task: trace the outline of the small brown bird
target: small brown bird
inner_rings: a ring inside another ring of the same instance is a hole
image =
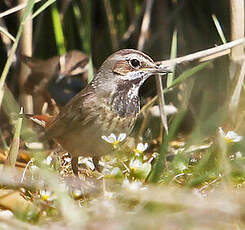
[[[105,135],[107,136],[113,133],[118,136],[121,133],[129,134],[133,128],[138,114],[140,110],[140,101],[138,93],[141,86],[149,76],[156,74],[166,74],[168,70],[159,66],[147,55],[139,51],[131,49],[125,49],[116,52],[107,58],[90,84],[69,101],[62,109],[56,117],[48,122],[45,131],[45,139],[56,139],[61,145],[65,149],[73,155],[72,164],[74,172],[77,173],[77,160],[78,156],[90,156],[97,157],[109,153],[112,149],[111,145],[103,140],[101,136]]]

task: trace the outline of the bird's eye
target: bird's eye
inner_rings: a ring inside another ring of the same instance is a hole
[[[139,68],[141,65],[140,61],[136,59],[131,59],[130,61],[130,65],[134,68]]]

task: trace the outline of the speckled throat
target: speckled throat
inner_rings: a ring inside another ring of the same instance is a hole
[[[140,100],[138,94],[139,88],[139,84],[134,84],[133,82],[124,80],[126,81],[122,81],[122,83],[118,85],[117,89],[112,94],[110,103],[112,107],[115,111],[121,117],[135,116],[139,113],[140,107]]]

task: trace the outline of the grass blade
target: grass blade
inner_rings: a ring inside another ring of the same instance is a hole
[[[174,119],[169,130],[169,133],[164,135],[163,138],[162,143],[159,150],[159,155],[153,167],[153,169],[149,178],[149,182],[153,183],[157,183],[159,180],[165,168],[165,160],[168,149],[168,143],[174,138],[177,131],[186,113],[186,111],[184,110],[178,113]]]
[[[223,43],[223,44],[227,43],[227,41],[224,34],[221,26],[216,16],[217,15],[212,14],[212,18],[216,27],[216,28]]]
[[[12,167],[16,166],[15,165],[19,150],[20,140],[20,134],[22,125],[23,117],[24,116],[19,116],[17,123],[16,128],[13,139],[8,156],[7,160],[7,164],[8,164]],[[23,115],[23,108],[21,108],[19,115]]]
[[[7,60],[0,78],[0,108],[1,106],[1,105],[4,93],[4,84],[8,73],[10,68],[11,64],[13,58],[19,42],[23,30],[23,26],[27,17],[32,11],[32,9],[34,5],[34,0],[29,0],[27,4],[27,6],[24,12],[19,28],[14,42],[9,54],[9,56]]]
[[[173,81],[171,85],[167,88],[164,90],[166,91],[171,88],[172,88],[181,83],[185,80],[192,76],[194,74],[198,72],[203,69],[210,64],[210,61],[207,62],[203,63],[202,63],[182,73],[178,78]]]
[[[1,26],[0,27],[0,32],[4,34],[10,39],[14,42],[15,42],[15,40],[14,36],[11,35],[6,29]]]
[[[52,7],[52,17],[54,29],[56,44],[59,55],[62,55],[66,53],[65,42],[65,40],[62,27],[61,19],[58,11],[57,6],[55,3]]]
[[[49,6],[55,2],[57,0],[49,0],[43,4],[39,9],[34,12],[36,13],[33,13],[32,18],[33,19],[41,13]]]
[[[171,51],[170,55],[170,59],[172,59],[176,58],[177,54],[177,30],[174,30],[174,32],[172,38]],[[171,85],[173,81],[175,69],[175,64],[172,69],[172,73],[168,73],[167,80],[167,89],[170,85],[171,87]]]

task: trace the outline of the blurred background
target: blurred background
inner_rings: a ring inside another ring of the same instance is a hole
[[[224,36],[229,42],[231,37],[230,12],[230,1],[226,0],[163,0],[132,0],[111,1],[66,0],[55,2],[43,11],[29,23],[26,23],[21,43],[18,47],[6,81],[9,88],[17,101],[25,107],[25,111],[32,113],[40,113],[44,111],[43,104],[47,102],[46,112],[54,113],[52,97],[58,107],[63,105],[69,101],[71,97],[84,87],[103,62],[110,54],[119,49],[128,48],[140,49],[149,55],[156,61],[161,61],[170,58],[171,49],[174,31],[176,36],[175,56],[181,56],[220,45],[224,43],[215,25],[214,16],[221,27]],[[181,84],[165,94],[166,104],[171,104],[178,108],[186,104],[186,115],[181,126],[181,130],[189,132],[198,122],[205,121],[221,108],[226,107],[232,93],[234,82],[229,76],[229,56],[224,56],[214,60],[204,69],[196,73]],[[0,18],[0,23],[10,34],[15,35],[19,27],[20,18],[19,11]],[[157,94],[155,79],[150,78],[141,89],[142,106]],[[12,41],[1,33],[0,46],[0,70],[4,67]],[[175,78],[198,64],[194,62],[178,64],[175,70]],[[23,1],[1,0],[0,5],[1,12],[11,9]],[[210,128],[213,132],[224,121],[227,114],[222,112]],[[34,7],[34,13],[44,2],[38,0]],[[70,54],[72,50],[82,51],[83,55]],[[64,57],[68,66],[62,66],[62,60],[60,56]],[[34,95],[32,103],[24,95]],[[166,87],[166,77],[163,77],[163,86]],[[36,59],[28,59],[29,55]]]
[[[80,178],[74,178],[70,163],[70,155],[53,142],[39,143],[35,130],[44,131],[24,116],[18,116],[22,105],[26,114],[56,115],[68,101],[88,84],[105,59],[111,54],[119,49],[130,48],[141,50],[157,61],[172,59],[222,45],[240,38],[244,45],[244,0],[80,0],[0,0],[0,138],[0,223],[1,229],[75,229],[82,229],[87,223],[87,229],[131,229],[182,229],[226,229],[245,229],[244,199],[245,171],[244,84],[245,66],[243,46],[225,49],[225,55],[202,62],[198,60],[178,63],[173,69],[173,73],[162,77],[162,86],[159,79],[152,77],[145,82],[140,91],[142,109],[132,137],[127,137],[128,145],[114,149],[114,154],[104,157],[103,171],[99,172],[91,167],[92,161],[80,161]],[[166,105],[171,105],[171,111],[164,106],[167,115],[168,135],[165,129],[166,125],[157,105],[164,100]],[[2,216],[4,209],[10,210],[16,219]],[[165,95],[158,104],[157,96],[162,96],[162,89]],[[6,171],[8,164],[13,167]]]

